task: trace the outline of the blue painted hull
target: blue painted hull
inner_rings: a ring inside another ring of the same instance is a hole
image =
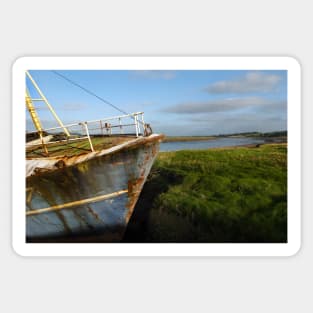
[[[141,190],[148,175],[159,148],[159,140],[144,141],[140,144],[126,147],[108,154],[93,157],[86,161],[54,170],[42,171],[38,174],[27,177],[26,186],[28,191],[26,208],[26,235],[27,241],[58,241],[58,239],[83,240],[84,237],[89,238],[100,236],[102,241],[111,242],[117,242],[121,240],[138,198]],[[105,195],[112,195],[107,199]]]

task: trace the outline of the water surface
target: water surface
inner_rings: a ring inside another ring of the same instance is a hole
[[[193,150],[213,148],[231,146],[236,146],[252,144],[260,144],[265,142],[264,139],[249,137],[243,137],[239,138],[219,138],[211,140],[192,141],[178,142],[169,142],[161,143],[160,148],[160,152],[174,151],[181,150]]]

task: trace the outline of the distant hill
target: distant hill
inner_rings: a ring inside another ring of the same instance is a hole
[[[258,132],[243,132],[239,133],[223,134],[214,135],[206,136],[166,136],[163,142],[178,142],[191,141],[212,140],[217,138],[230,137],[249,137],[268,138],[287,137],[287,131],[277,131],[273,132],[264,132],[266,133]]]
[[[235,136],[254,137],[286,137],[287,135],[287,130],[283,131],[279,131],[269,132],[261,133],[263,132],[243,132],[239,133],[223,134],[216,135],[216,137],[231,137]]]

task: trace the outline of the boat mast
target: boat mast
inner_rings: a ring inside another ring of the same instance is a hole
[[[28,71],[26,71],[26,74],[41,97],[40,99],[34,99],[37,101],[41,101],[45,102],[45,103],[56,120],[60,126],[61,127],[63,128],[64,132],[68,138],[71,135],[60,119],[57,115],[53,108],[44,95]],[[30,113],[32,119],[41,139],[42,139],[42,135],[43,131],[39,118],[34,106],[33,105],[33,98],[32,100],[26,87],[26,105]]]

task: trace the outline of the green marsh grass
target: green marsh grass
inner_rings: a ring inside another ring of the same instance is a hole
[[[140,240],[150,242],[268,242],[287,242],[287,144],[271,144],[253,148],[249,147],[212,149],[207,150],[166,152],[160,153],[154,165],[141,197],[147,199],[138,203],[150,212],[146,218],[145,232]]]

